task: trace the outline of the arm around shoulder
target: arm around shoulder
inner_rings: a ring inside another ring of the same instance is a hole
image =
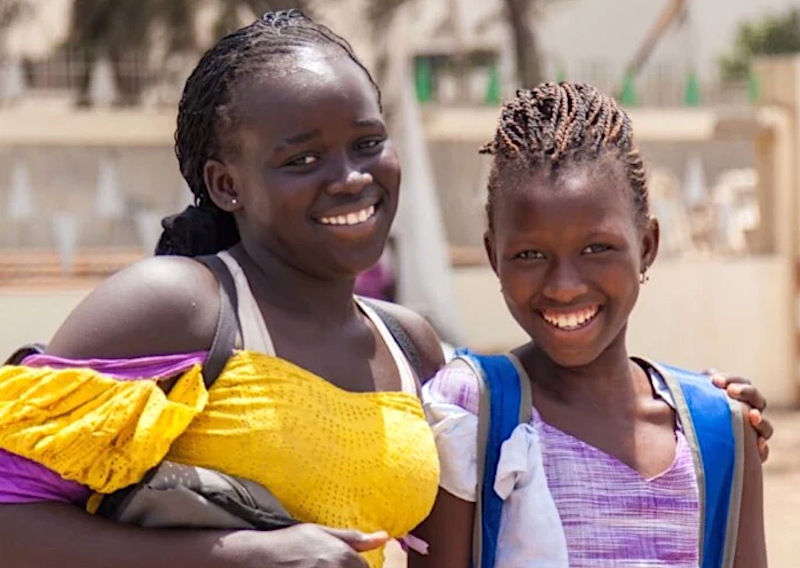
[[[764,526],[762,465],[757,445],[757,432],[745,422],[743,430],[744,446],[744,468],[742,494],[736,550],[734,560],[734,568],[767,568],[767,556]],[[742,403],[744,416],[748,415],[749,408]]]

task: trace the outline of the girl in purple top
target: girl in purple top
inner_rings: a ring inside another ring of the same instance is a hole
[[[548,83],[519,93],[503,109],[495,139],[482,150],[495,158],[489,182],[485,247],[511,313],[532,340],[510,354],[521,376],[529,376],[534,407],[530,423],[520,425],[502,447],[494,489],[504,500],[495,565],[509,568],[698,567],[700,520],[698,488],[691,452],[676,416],[674,402],[657,370],[629,358],[626,345],[627,320],[658,251],[659,223],[650,215],[644,163],[633,143],[631,121],[615,101],[588,85]],[[464,568],[469,567],[476,486],[477,377],[463,361],[455,360],[424,386],[423,397],[439,448],[442,473],[440,494],[432,514],[417,534],[431,544],[428,557],[412,556],[411,567]],[[755,432],[746,427],[744,480],[733,568],[761,568],[767,566],[763,520],[761,467]]]

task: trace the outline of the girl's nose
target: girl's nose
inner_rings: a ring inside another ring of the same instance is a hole
[[[572,302],[588,292],[588,287],[580,274],[571,263],[565,262],[557,262],[548,273],[547,280],[543,289],[544,296],[556,302],[563,304],[568,304]]]

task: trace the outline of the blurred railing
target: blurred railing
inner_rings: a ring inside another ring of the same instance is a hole
[[[127,52],[113,59],[91,57],[89,53],[81,50],[65,48],[41,58],[24,58],[20,60],[0,60],[0,95],[0,104],[20,102],[35,103],[37,99],[61,98],[73,103],[102,105],[119,104],[128,106],[149,105],[176,105],[183,83],[191,67],[177,57],[155,62],[144,53]]]
[[[141,53],[127,52],[115,60],[93,60],[83,51],[65,48],[42,58],[0,63],[4,67],[0,77],[0,104],[56,97],[85,104],[93,95],[106,103],[127,105],[174,106],[178,101],[183,83],[192,67],[193,60],[170,57],[158,60]],[[649,107],[702,106],[740,106],[749,104],[757,94],[757,86],[747,82],[721,82],[715,77],[692,77],[683,64],[663,64],[649,67],[634,81],[627,85],[638,106]],[[510,94],[513,86],[501,81],[495,59],[492,55],[481,52],[472,65],[456,64],[441,57],[417,57],[414,79],[422,102],[457,105],[495,104]],[[551,72],[549,79],[566,79],[591,83],[606,92],[621,97],[626,86],[624,70],[605,60],[585,60],[569,68]]]
[[[745,81],[721,81],[715,77],[709,78],[697,76],[695,85],[690,84],[693,78],[684,65],[661,64],[645,70],[632,84],[637,106],[648,107],[665,107],[694,106],[698,103],[702,106],[744,106],[750,104],[756,95],[757,87]],[[622,70],[604,61],[587,60],[569,70],[562,70],[561,77],[574,81],[587,82],[610,94],[620,96],[625,86],[625,77]],[[692,100],[696,94],[698,100]]]
[[[53,282],[60,282],[67,278],[102,279],[143,258],[145,253],[140,249],[132,248],[91,247],[80,250],[71,261],[71,267],[65,267],[63,258],[56,250],[28,248],[8,250],[0,249],[0,286],[27,285],[33,283],[38,285]]]

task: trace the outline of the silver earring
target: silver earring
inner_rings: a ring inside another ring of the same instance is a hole
[[[649,275],[648,275],[646,270],[645,270],[641,272],[640,277],[640,283],[643,284],[647,283],[649,280]]]
[[[236,198],[232,198],[231,203],[233,205],[237,205],[238,203],[238,199]]]

